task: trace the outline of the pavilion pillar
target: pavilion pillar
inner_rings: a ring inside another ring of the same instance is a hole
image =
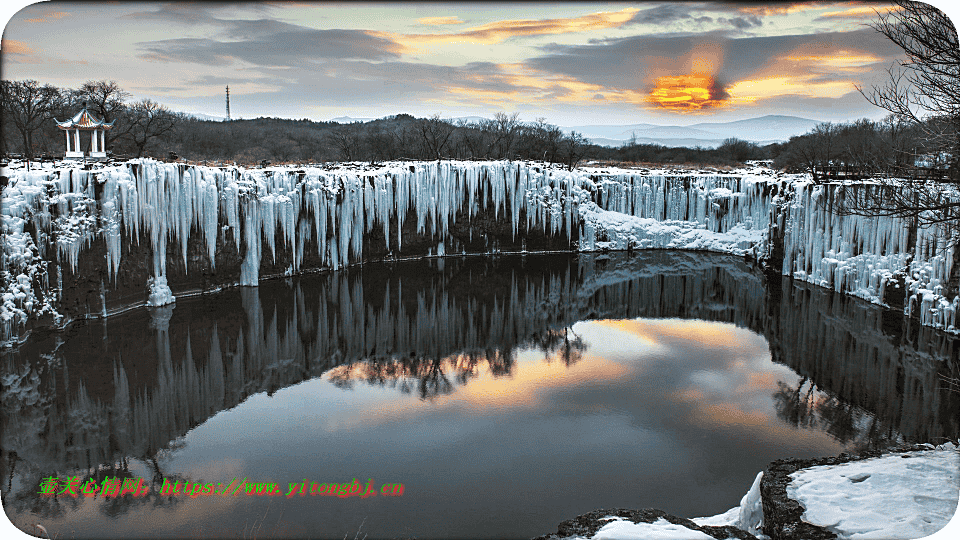
[[[98,141],[97,130],[91,130],[91,148],[90,150],[91,154],[98,151]]]
[[[70,137],[70,133],[69,130],[64,130],[65,135],[66,139],[66,151],[69,152],[71,151]]]
[[[74,151],[76,152],[80,152],[81,150],[80,140],[79,133],[79,129],[74,129],[74,134],[73,132],[74,138]]]

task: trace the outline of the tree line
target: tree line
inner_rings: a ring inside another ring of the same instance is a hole
[[[118,158],[150,156],[159,158],[180,157],[188,160],[251,163],[267,161],[282,162],[368,161],[373,163],[397,159],[541,159],[574,167],[586,156],[587,140],[578,133],[566,133],[542,119],[530,123],[519,122],[518,114],[497,113],[494,118],[473,122],[444,120],[437,115],[424,119],[402,114],[363,123],[346,124],[261,117],[249,120],[213,121],[174,111],[149,99],[128,103],[129,94],[114,81],[88,81],[76,89],[62,88],[32,80],[2,80],[0,88],[2,95],[2,133],[0,151],[4,155],[21,154],[28,159],[61,156],[65,148],[65,137],[54,120],[65,121],[85,107],[105,122],[115,122],[113,128],[104,132],[108,155]]]
[[[942,138],[930,139],[929,132],[947,133],[953,124],[947,119],[936,117],[913,121],[892,114],[880,122],[863,119],[848,123],[822,123],[806,134],[791,137],[787,142],[764,145],[730,137],[716,148],[691,148],[637,143],[635,139],[615,148],[593,144],[577,132],[568,133],[541,118],[531,122],[520,122],[518,113],[497,112],[493,118],[470,122],[441,119],[437,114],[426,119],[400,114],[370,121],[347,124],[274,118],[260,118],[222,122],[193,117],[147,99],[127,104],[129,94],[112,81],[87,81],[78,89],[63,89],[31,80],[2,82],[3,104],[2,153],[19,153],[28,158],[63,155],[64,137],[53,120],[67,120],[84,107],[115,126],[106,132],[106,147],[116,157],[181,157],[188,160],[244,163],[358,161],[376,163],[390,160],[479,159],[521,159],[560,163],[572,169],[584,160],[645,164],[738,165],[750,160],[773,160],[775,167],[793,172],[809,172],[816,181],[826,179],[825,171],[843,168],[866,176],[897,173],[921,167],[955,172],[956,153],[943,150]]]
[[[629,141],[618,148],[595,145],[578,132],[565,132],[541,117],[532,122],[520,122],[518,113],[497,112],[493,118],[474,121],[441,119],[438,114],[424,119],[405,114],[349,124],[263,117],[225,122],[198,118],[147,99],[129,103],[130,94],[112,80],[87,81],[75,89],[58,87],[33,80],[3,81],[2,86],[3,117],[0,154],[20,154],[29,159],[61,156],[65,148],[64,135],[53,120],[65,121],[85,107],[106,122],[116,122],[105,134],[107,152],[114,158],[149,157],[246,164],[299,162],[362,161],[373,163],[399,159],[423,160],[446,159],[522,159],[559,163],[571,169],[586,159],[612,162],[735,165],[749,159],[771,158],[767,149],[740,139],[728,139],[718,148],[682,148]]]
[[[30,159],[45,154],[56,157],[65,150],[65,137],[54,120],[64,121],[70,119],[84,107],[105,122],[115,121],[114,127],[105,131],[105,146],[114,152],[140,157],[154,147],[161,138],[175,136],[175,128],[186,115],[174,112],[165,106],[148,99],[127,103],[130,94],[122,89],[113,81],[87,81],[78,88],[62,88],[32,80],[4,81],[0,82],[0,99],[2,103],[2,136],[0,140],[0,154],[19,153]]]

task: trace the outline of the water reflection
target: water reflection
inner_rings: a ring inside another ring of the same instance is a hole
[[[925,328],[899,323],[880,308],[789,280],[768,289],[762,276],[736,259],[705,254],[646,252],[638,254],[572,255],[454,259],[374,265],[225,291],[214,296],[178,300],[176,307],[137,311],[107,320],[77,324],[64,333],[36,335],[19,350],[2,355],[2,475],[5,508],[15,521],[39,517],[90,532],[107,515],[117,527],[105,536],[138,535],[135,520],[165,528],[149,534],[195,534],[195,527],[218,516],[228,537],[250,532],[249,516],[271,513],[262,500],[193,500],[156,496],[111,501],[37,497],[36,487],[44,477],[76,475],[101,480],[108,476],[220,481],[245,474],[283,481],[364,474],[416,482],[421,496],[374,508],[392,517],[372,527],[391,537],[408,527],[417,537],[532,535],[551,529],[562,519],[602,505],[658,506],[679,514],[708,514],[735,505],[755,472],[771,459],[793,455],[819,455],[903,440],[934,441],[960,433],[957,395],[940,389],[939,379],[958,374],[956,340]],[[273,531],[299,536],[338,523],[346,530],[358,526],[315,506],[297,511],[293,501]],[[450,506],[450,490],[472,494],[473,513]],[[542,470],[547,460],[555,485],[530,471]],[[352,509],[358,520],[372,509]],[[369,448],[388,440],[391,450]],[[496,491],[510,484],[511,496]]]

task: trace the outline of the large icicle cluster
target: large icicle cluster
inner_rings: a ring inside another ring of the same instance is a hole
[[[592,201],[580,205],[580,215],[584,223],[580,246],[583,250],[606,249],[642,249],[657,248],[702,250],[758,257],[764,247],[769,227],[775,182],[768,177],[752,174],[698,174],[657,171],[643,173],[619,170],[585,169],[585,173],[594,180]]]
[[[958,300],[944,298],[954,255],[940,230],[918,230],[908,243],[905,224],[895,219],[840,216],[834,207],[832,187],[811,184],[805,177],[775,177],[770,170],[756,169],[723,173],[586,168],[572,171],[526,162],[397,162],[378,167],[347,164],[335,167],[245,169],[164,163],[144,159],[98,169],[55,168],[32,172],[14,171],[3,194],[2,302],[0,306],[0,341],[19,338],[29,318],[50,314],[59,324],[58,304],[65,270],[75,276],[83,252],[94,240],[105,245],[103,278],[99,278],[102,304],[88,310],[103,316],[125,252],[142,241],[150,242],[150,275],[143,278],[144,302],[157,306],[174,301],[175,283],[170,281],[171,264],[191,272],[190,237],[214,268],[223,249],[235,250],[240,270],[234,284],[257,285],[262,268],[283,264],[279,272],[291,274],[304,270],[305,256],[312,258],[308,266],[335,269],[364,260],[365,239],[375,230],[384,240],[383,253],[400,258],[414,218],[422,255],[424,240],[432,244],[429,255],[458,254],[464,250],[452,235],[453,223],[483,216],[509,225],[515,240],[527,231],[567,240],[571,248],[588,251],[660,248],[706,250],[762,258],[770,254],[771,240],[783,239],[782,273],[881,303],[885,289],[896,281],[909,290],[907,309],[928,324],[953,329]],[[495,253],[500,247],[493,241],[485,250]]]
[[[844,215],[839,197],[845,196],[837,184],[815,184],[805,181],[792,184],[796,192],[781,214],[784,242],[783,274],[878,303],[886,302],[891,288],[906,287],[907,301],[905,307],[906,313],[918,315],[922,323],[947,330],[955,330],[959,297],[947,298],[945,294],[953,265],[955,247],[950,244],[951,236],[941,227],[917,227],[907,219],[889,216]],[[865,182],[859,189],[877,189],[874,185]]]

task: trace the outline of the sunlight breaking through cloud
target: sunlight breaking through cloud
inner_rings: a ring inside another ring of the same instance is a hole
[[[729,95],[718,80],[711,75],[700,73],[692,73],[687,75],[669,76],[664,76],[656,78],[655,87],[649,94],[649,100],[656,108],[669,111],[684,113],[690,112],[695,113],[707,109],[720,108],[726,106]]]

